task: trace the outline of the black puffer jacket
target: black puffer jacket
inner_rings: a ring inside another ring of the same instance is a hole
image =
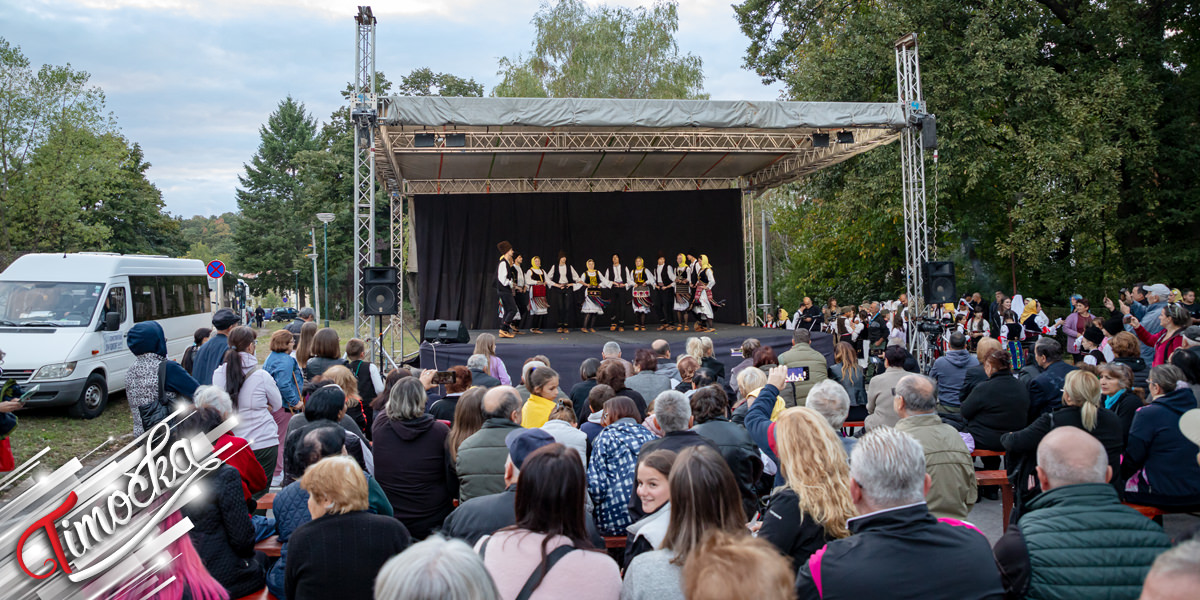
[[[752,518],[758,507],[758,499],[754,484],[762,477],[763,466],[757,447],[744,426],[719,417],[694,426],[692,430],[715,444],[736,478],[748,519]]]
[[[240,475],[233,467],[223,464],[206,477],[205,484],[210,491],[210,501],[200,503],[194,502],[186,504],[181,508],[181,514],[192,521],[191,539],[206,569],[229,593],[231,598],[239,598],[257,592],[265,586],[265,564],[262,556],[254,551],[255,531],[243,499]]]
[[[993,376],[975,386],[969,396],[965,396],[961,406],[961,416],[966,422],[965,431],[974,437],[976,448],[994,451],[1004,450],[1000,440],[1002,434],[1021,430],[1026,426],[1030,400],[1028,391],[1025,385],[1011,375],[1009,370],[995,372]]]

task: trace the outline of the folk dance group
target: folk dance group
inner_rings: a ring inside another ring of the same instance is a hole
[[[598,315],[610,314],[610,331],[625,331],[627,305],[631,305],[634,315],[633,330],[646,331],[646,319],[654,309],[660,320],[659,330],[686,330],[693,312],[696,316],[695,331],[713,332],[713,309],[721,304],[715,301],[712,292],[716,280],[706,255],[679,254],[673,267],[660,255],[655,266],[648,268],[641,257],[637,257],[632,268],[622,266],[619,255],[613,254],[611,265],[600,271],[592,259],[588,259],[583,273],[568,265],[566,254],[560,251],[557,264],[544,271],[539,256],[532,257],[529,270],[523,270],[523,257],[515,252],[508,241],[496,245],[501,254],[497,267],[495,284],[499,295],[501,323],[499,337],[511,338],[522,332],[513,324],[527,314],[530,333],[541,334],[552,298],[555,303],[558,333],[568,333],[572,302],[578,304],[583,321],[582,332],[594,332]]]

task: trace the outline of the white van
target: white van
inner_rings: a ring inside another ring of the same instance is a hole
[[[29,406],[68,406],[70,415],[91,419],[103,413],[110,392],[124,389],[126,374],[134,359],[124,338],[134,323],[153,320],[161,325],[167,338],[168,356],[177,361],[192,342],[195,329],[210,327],[213,309],[205,266],[200,260],[103,253],[31,254],[18,258],[0,276],[0,349],[6,353],[0,379],[13,379],[29,390],[34,384],[41,387],[28,401]]]

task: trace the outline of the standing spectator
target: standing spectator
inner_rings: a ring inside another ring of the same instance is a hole
[[[341,357],[342,352],[338,335],[335,329],[327,327],[317,331],[313,338],[311,346],[311,355],[303,368],[307,380],[311,381],[316,377],[322,375],[329,368],[335,366],[348,367],[349,363]]]
[[[514,501],[515,525],[482,538],[476,547],[503,598],[517,598],[523,589],[532,589],[529,600],[545,600],[568,597],[580,600],[615,600],[620,594],[621,576],[616,563],[604,553],[588,551],[593,547],[585,525],[584,498],[587,492],[581,461],[574,450],[558,444],[549,444],[535,450],[522,459],[516,451],[517,462],[521,462]],[[532,434],[547,435],[541,431],[513,436],[520,439]],[[580,585],[581,575],[586,577],[586,585]]]
[[[550,414],[557,405],[557,401],[559,394],[559,377],[557,372],[547,366],[541,366],[530,371],[526,380],[531,393],[521,410],[521,426],[527,428],[539,428],[547,422]]]
[[[303,410],[303,404],[300,393],[303,386],[303,375],[297,362],[290,354],[294,341],[293,336],[288,331],[280,330],[273,333],[270,338],[270,354],[264,363],[263,370],[271,375],[280,393],[282,405],[281,409],[272,413],[278,432],[278,454],[272,481],[273,485],[279,485],[282,480],[284,443],[289,423],[292,417]]]
[[[1197,407],[1197,402],[1178,367],[1169,364],[1155,367],[1150,372],[1149,383],[1151,402],[1137,412],[1134,416],[1121,466],[1122,475],[1127,481],[1125,499],[1129,502],[1146,505],[1194,510],[1200,505],[1200,466],[1197,462],[1197,453],[1200,449],[1179,430],[1180,417],[1186,412]]]
[[[810,332],[815,331],[820,331],[824,320],[823,314],[820,307],[815,306],[810,297],[805,296],[802,301],[802,304],[798,312],[797,330],[804,329]]]
[[[959,413],[964,397],[960,395],[967,369],[979,365],[979,361],[966,350],[966,336],[961,332],[955,332],[949,335],[949,352],[935,360],[928,375],[937,382],[938,411],[949,413]]]
[[[315,310],[311,307],[304,307],[299,310],[295,319],[283,329],[291,333],[299,345],[299,340],[301,336],[303,326],[307,323],[315,323]]]
[[[1130,323],[1142,344],[1153,348],[1152,361],[1152,367],[1165,364],[1172,353],[1181,346],[1184,340],[1182,333],[1184,329],[1190,326],[1191,320],[1190,314],[1180,306],[1172,304],[1163,307],[1158,314],[1158,321],[1159,327],[1157,333],[1150,333],[1146,327],[1142,325],[1136,317],[1130,317]]]
[[[282,398],[273,378],[267,371],[259,369],[255,353],[256,335],[253,329],[243,326],[234,328],[229,334],[228,341],[229,347],[223,362],[212,374],[212,384],[228,393],[231,399],[235,399],[239,421],[233,430],[234,435],[248,440],[255,457],[266,473],[274,473],[278,454],[278,428],[272,414],[282,408]]]
[[[758,496],[756,485],[762,475],[763,465],[756,445],[744,427],[731,422],[728,417],[728,400],[724,390],[717,386],[706,386],[693,394],[689,400],[694,423],[693,431],[714,444],[735,475],[747,514],[752,514],[757,510]]]
[[[993,550],[1010,598],[1046,598],[1090,600],[1097,597],[1134,598],[1154,558],[1171,544],[1162,527],[1131,508],[1122,505],[1116,492],[1108,482],[1114,473],[1103,447],[1094,437],[1079,429],[1068,426],[1058,428],[1046,435],[1038,446],[1036,471],[1043,493],[1034,499],[1014,527],[1010,526]]]
[[[636,405],[629,397],[617,396],[604,403],[604,428],[595,439],[587,472],[588,490],[596,507],[596,523],[603,535],[620,535],[632,521],[628,508],[635,479],[636,458],[642,446],[654,438],[653,434],[641,424]]]
[[[637,410],[637,414],[639,421],[645,420],[647,413],[647,402],[642,395],[635,390],[629,389],[626,384],[626,370],[623,364],[617,360],[609,359],[601,362],[597,372],[597,383],[610,386],[616,395],[627,397],[633,401]]]
[[[849,397],[844,388],[828,380],[816,386],[810,391],[807,407],[812,409],[822,416],[840,440],[847,460],[856,442],[856,438],[842,435],[841,430],[847,418],[849,411]]]
[[[390,558],[381,569],[375,583],[375,600],[500,600],[499,591],[479,556],[466,544],[459,540],[447,539],[435,534],[429,538],[411,546],[403,552]]]
[[[830,541],[851,535],[845,523],[857,514],[850,496],[850,478],[848,461],[841,444],[823,416],[818,413],[810,402],[809,406],[788,409],[781,415],[774,428],[776,451],[780,459],[785,485],[776,489],[768,499],[757,536],[769,542],[782,554],[790,558],[794,571],[806,562],[811,555]],[[822,384],[812,392],[819,396],[820,389],[830,384]]]
[[[504,438],[514,429],[519,428],[521,401],[515,389],[509,386],[500,386],[486,391],[482,404],[484,422],[480,430],[470,436],[459,445],[456,461],[456,471],[460,484],[459,498],[463,503],[474,497],[497,493],[504,490],[503,472],[508,453]]]
[[[1052,413],[1040,415],[1032,424],[1022,430],[1002,435],[1001,442],[1006,451],[1007,468],[1016,496],[1016,508],[1020,511],[1030,499],[1040,491],[1036,479],[1036,449],[1047,433],[1056,428],[1066,426],[1076,427],[1087,432],[1097,439],[1105,448],[1110,466],[1120,464],[1123,445],[1120,421],[1115,414],[1099,406],[1100,387],[1098,379],[1086,371],[1075,370],[1069,374],[1064,385],[1062,406]]]
[[[591,446],[605,425],[604,418],[604,404],[616,395],[610,386],[604,385],[596,385],[590,390],[587,400],[589,408],[588,420],[580,425],[580,430],[586,433],[589,447]]]
[[[466,366],[470,373],[473,386],[481,386],[488,389],[501,385],[499,379],[487,374],[488,358],[481,354],[473,354],[468,359]]]
[[[939,520],[930,513],[923,500],[931,482],[925,468],[921,444],[905,433],[889,428],[880,428],[867,433],[856,446],[851,458],[850,477],[850,494],[860,516],[849,520],[847,526],[853,535],[843,540],[832,541],[810,558],[797,574],[796,588],[799,599],[830,598],[887,598],[897,596],[897,586],[903,586],[903,596],[911,598],[1002,598],[1003,586],[986,537],[974,526],[953,519]],[[908,559],[921,556],[919,562]]]
[[[346,343],[345,353],[349,362],[348,367],[356,381],[357,391],[365,418],[365,431],[371,431],[374,415],[371,407],[375,399],[384,390],[384,382],[378,366],[373,363],[364,360],[365,350],[365,343],[357,338],[353,338]]]
[[[637,391],[644,398],[655,398],[661,393],[672,389],[671,380],[664,376],[656,373],[657,363],[652,353],[646,349],[637,349],[634,360],[635,374],[626,379],[626,386],[630,389]]]
[[[307,322],[300,328],[300,332],[298,340],[296,344],[296,349],[293,354],[302,370],[306,367],[308,361],[313,355],[312,342],[316,334],[321,328],[314,322]]]
[[[1127,444],[1129,432],[1135,414],[1143,405],[1141,397],[1134,391],[1132,372],[1128,366],[1120,364],[1103,364],[1098,367],[1099,381],[1102,394],[1102,407],[1115,413],[1121,421],[1123,445]]]
[[[909,374],[903,367],[904,362],[908,356],[907,352],[899,346],[889,346],[884,353],[884,363],[887,369],[882,373],[876,374],[872,379],[867,389],[868,399],[867,409],[869,413],[865,420],[864,428],[868,431],[880,427],[894,427],[900,418],[895,409],[893,401],[894,396],[893,391],[900,379]]]
[[[1148,388],[1147,381],[1150,369],[1149,365],[1139,354],[1139,342],[1133,333],[1123,331],[1112,337],[1110,344],[1115,357],[1111,363],[1123,365],[1131,370],[1134,390],[1141,390],[1142,394],[1148,395]]]
[[[262,329],[263,323],[265,316],[265,311],[261,305],[256,307],[254,313],[254,317],[257,328]],[[294,344],[294,338],[293,341]]]
[[[310,496],[308,507],[313,520],[297,528],[291,537],[285,575],[287,600],[338,598],[372,600],[375,577],[387,559],[408,547],[411,537],[403,524],[395,519],[368,512],[368,486],[365,475],[350,457],[329,457],[308,468],[300,482],[301,486]]]
[[[1043,372],[1029,383],[1030,407],[1029,421],[1035,420],[1039,415],[1051,412],[1060,405],[1065,377],[1078,368],[1062,361],[1062,346],[1051,337],[1041,337],[1034,346],[1035,360]]]
[[[753,366],[754,360],[754,352],[761,346],[761,342],[755,338],[747,338],[741,345],[740,350],[743,360],[730,371],[729,378],[729,382],[733,391],[737,394],[737,375],[744,369]]]
[[[793,334],[793,347],[779,356],[779,364],[791,368],[803,367],[808,369],[808,379],[804,381],[787,383],[782,391],[782,395],[785,407],[803,406],[809,390],[818,383],[827,379],[828,367],[825,356],[810,346],[811,338],[811,333],[807,327],[797,327]]]
[[[455,378],[453,382],[445,384],[445,395],[430,406],[428,412],[435,419],[448,422],[453,425],[456,413],[457,405],[463,395],[474,383],[473,374],[468,368],[460,365],[456,365],[447,369],[455,374]]]
[[[1094,325],[1089,325],[1078,339],[1079,348],[1081,352],[1081,358],[1079,364],[1089,364],[1094,366],[1108,362],[1110,356],[1111,350],[1105,346],[1105,336],[1103,331]]]
[[[896,431],[909,434],[920,443],[924,454],[925,470],[932,482],[925,492],[928,511],[936,517],[964,520],[977,500],[977,488],[972,456],[963,439],[954,428],[943,423],[936,413],[937,406],[936,385],[931,378],[917,374],[909,374],[899,380],[894,390],[894,404],[900,419],[895,427]]]
[[[1076,364],[1082,363],[1083,350],[1078,345],[1078,338],[1082,337],[1086,328],[1092,324],[1094,317],[1090,312],[1090,304],[1087,299],[1080,297],[1074,299],[1073,312],[1063,321],[1063,331],[1066,335],[1067,341],[1066,349],[1073,357]]]
[[[1181,293],[1182,297],[1180,304],[1192,317],[1192,325],[1200,325],[1200,304],[1196,304],[1196,295],[1194,289],[1184,288]]]
[[[996,451],[1004,451],[1000,438],[1003,434],[1023,429],[1028,422],[1029,396],[1026,386],[1014,377],[1010,369],[1011,361],[1006,350],[995,350],[985,357],[983,366],[988,376],[987,380],[977,385],[963,403],[961,414],[967,425],[962,430],[972,435],[977,449]],[[984,469],[999,469],[999,457],[983,457]]]
[[[207,340],[211,334],[212,329],[207,327],[201,327],[193,333],[194,343],[186,349],[181,359],[180,364],[190,375],[192,371],[196,354],[198,350]]]
[[[485,373],[498,379],[502,385],[511,386],[512,382],[503,361],[496,354],[496,341],[495,336],[489,333],[480,333],[477,338],[474,349],[474,354],[482,354],[488,358],[488,364]]]
[[[671,379],[678,379],[679,376],[675,361],[672,360],[670,346],[666,340],[658,339],[651,343],[651,349],[653,352],[657,363],[656,372]]]
[[[449,459],[451,466],[457,464],[457,454],[462,442],[481,429],[484,421],[482,405],[487,389],[477,387],[469,390],[462,395],[456,404],[455,415],[448,434],[447,443]]]
[[[587,420],[591,411],[588,402],[588,398],[591,391],[596,385],[596,374],[601,361],[594,358],[587,358],[580,364],[579,375],[581,382],[574,385],[570,392],[570,398],[577,412],[577,419],[581,422]]]
[[[446,442],[449,432],[448,427],[423,412],[425,396],[421,383],[412,377],[401,380],[393,387],[385,410],[376,421],[374,428],[375,475],[391,503],[395,515],[415,539],[424,539],[436,527],[440,525],[452,509],[453,488],[456,483],[450,470]]]
[[[991,336],[991,325],[985,314],[985,308],[978,307],[973,310],[972,316],[969,320],[966,327],[968,338],[968,349],[977,352],[979,342],[986,338]]]
[[[177,397],[192,398],[199,384],[181,366],[167,359],[167,346],[162,327],[156,321],[146,321],[133,325],[126,337],[126,343],[136,358],[127,372],[127,397],[133,420],[133,432],[136,437],[172,413]],[[159,380],[160,374],[166,376],[161,386],[163,397],[159,396],[160,384]]]
[[[865,419],[867,415],[866,407],[868,400],[866,388],[866,380],[864,371],[860,365],[854,348],[849,342],[839,342],[835,348],[835,364],[830,368],[834,379],[845,389],[849,402],[850,415],[843,420],[861,421]]]
[[[1158,556],[1155,560],[1145,580],[1140,597],[1141,600],[1190,600],[1200,585],[1200,540],[1193,539],[1182,543]]]
[[[1169,363],[1179,368],[1183,372],[1185,379],[1191,390],[1194,396],[1200,397],[1200,353],[1189,351],[1176,351],[1170,358]]]
[[[1163,329],[1163,325],[1159,318],[1169,300],[1170,291],[1165,284],[1155,284],[1147,286],[1139,286],[1144,292],[1145,309],[1140,315],[1136,309],[1137,304],[1130,306],[1130,310],[1125,312],[1142,322],[1148,333],[1153,334],[1159,333]],[[1140,355],[1147,364],[1153,363],[1154,357],[1154,345],[1142,342]]]
[[[681,573],[684,597],[690,600],[724,600],[730,598],[753,598],[757,600],[795,600],[794,570],[774,549],[764,542],[742,535],[730,535],[718,530],[705,535],[689,557]]]
[[[237,315],[231,310],[227,308],[222,308],[213,313],[212,322],[214,331],[207,341],[196,351],[191,374],[199,385],[208,385],[212,384],[213,373],[222,361],[229,347],[228,334],[239,322]]]

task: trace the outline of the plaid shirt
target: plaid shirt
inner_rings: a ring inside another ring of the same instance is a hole
[[[643,445],[655,437],[650,431],[632,419],[624,418],[604,428],[594,441],[588,472],[588,482],[589,492],[595,505],[595,522],[602,535],[621,535],[626,533],[625,528],[633,522],[627,507],[636,485],[636,469],[638,453]]]

